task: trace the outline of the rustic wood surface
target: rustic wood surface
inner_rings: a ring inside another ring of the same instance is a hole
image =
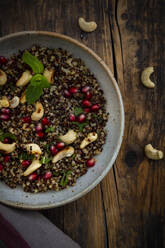
[[[146,143],[150,143],[165,150],[165,42],[165,4],[164,0],[75,0],[0,0],[0,36],[23,30],[41,30],[54,31],[71,36],[93,49],[99,56],[103,58],[114,74],[118,82],[124,101],[126,122],[124,140],[118,157],[113,167],[106,177],[94,190],[75,202],[62,207],[41,212],[67,234],[80,244],[84,248],[135,248],[147,247],[161,248],[165,246],[165,161],[150,161],[144,157],[143,148]],[[140,83],[140,73],[147,65],[152,65],[156,68],[152,78],[156,83],[155,89],[147,89]],[[98,27],[95,32],[88,34],[81,33],[76,21],[80,16],[97,22]]]

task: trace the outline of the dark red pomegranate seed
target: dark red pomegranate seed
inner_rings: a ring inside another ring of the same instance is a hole
[[[92,95],[91,92],[88,91],[85,95],[86,100],[87,99],[91,99]]]
[[[92,159],[88,159],[86,163],[87,167],[93,167],[95,165],[96,161],[94,158],[90,158]]]
[[[82,88],[82,92],[85,93],[89,91],[90,87],[88,86],[86,86]]]
[[[92,111],[98,111],[100,107],[99,106],[98,104],[94,104],[96,105],[92,105],[91,110]]]
[[[4,137],[3,143],[8,144],[9,144],[10,140],[11,139],[5,138]]]
[[[58,153],[58,150],[53,144],[50,148],[52,155],[54,155]]]
[[[3,114],[1,116],[0,114],[0,119],[4,121],[8,121],[10,119],[9,115]]]
[[[22,118],[22,122],[27,123],[31,123],[31,117],[27,116],[29,117],[24,117]]]
[[[82,103],[85,107],[90,107],[91,106],[91,102],[87,100],[83,100]]]
[[[42,124],[40,122],[36,127],[36,129],[35,127],[36,132],[42,131],[43,129]]]
[[[45,125],[49,125],[50,123],[50,121],[46,118],[48,117],[44,117],[42,120],[42,124]]]
[[[85,121],[86,117],[84,114],[80,114],[77,118],[77,121],[81,123]]]
[[[71,87],[69,90],[70,94],[74,94],[78,92],[78,89],[74,87]]]
[[[52,173],[49,171],[50,172],[46,172],[44,176],[44,179],[50,179],[52,177]]]
[[[1,111],[3,114],[9,115],[10,113],[10,109],[6,108],[2,108]]]
[[[29,166],[31,163],[31,161],[29,160],[26,160],[22,161],[22,166],[25,167]]]
[[[9,161],[10,160],[10,156],[8,155],[7,154],[4,158],[4,161],[5,163]]]
[[[4,165],[0,164],[0,173],[3,169],[3,166]]]
[[[65,146],[64,142],[59,142],[58,144],[57,142],[56,148],[59,149],[63,149]]]
[[[68,90],[64,90],[64,96],[66,97],[70,97],[71,95],[71,94]]]
[[[37,136],[40,138],[43,138],[44,137],[44,133],[42,131],[38,131],[40,132],[37,132]]]
[[[84,112],[87,113],[91,112],[90,111],[90,108],[84,108]]]
[[[72,121],[75,121],[76,119],[75,115],[74,114],[70,114],[69,118],[71,122]]]
[[[27,178],[31,181],[33,181],[37,179],[37,175],[38,174],[34,173],[32,174]]]
[[[7,63],[7,59],[5,57],[1,56],[0,57],[0,65],[5,65]]]

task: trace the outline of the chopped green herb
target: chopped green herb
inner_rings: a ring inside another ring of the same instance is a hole
[[[69,171],[66,173],[64,172],[63,176],[60,182],[60,185],[63,187],[67,185],[68,181],[68,177],[72,172],[73,171]]]
[[[43,156],[40,161],[42,164],[48,164],[51,160],[52,159],[44,156]]]
[[[74,115],[77,116],[83,113],[83,109],[80,107],[75,107],[74,111]]]
[[[22,57],[23,62],[29,65],[32,69],[34,73],[43,73],[44,69],[44,67],[42,63],[40,62],[36,56],[34,56],[27,51],[25,52],[24,53]]]
[[[21,153],[19,156],[19,159],[22,160],[33,160],[34,159],[34,155],[32,154],[25,153]]]
[[[76,155],[77,154],[73,154],[72,157],[72,159],[74,159]]]
[[[45,131],[46,133],[51,132],[53,132],[55,128],[51,126],[52,127],[47,128]]]
[[[3,133],[2,129],[1,131],[0,129],[0,141],[3,141],[5,138],[9,138],[16,141],[17,138],[14,134],[10,133]]]
[[[79,131],[82,132],[84,127],[88,125],[89,124],[88,120],[85,122],[81,123],[75,122],[71,122],[74,124],[78,126],[79,127]]]
[[[94,118],[98,118],[98,115],[95,113],[94,113],[92,115]]]

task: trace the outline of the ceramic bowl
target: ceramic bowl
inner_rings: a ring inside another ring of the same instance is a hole
[[[95,54],[91,49],[71,38],[57,33],[34,31],[29,31],[27,32],[22,32],[9,35],[0,39],[0,55],[7,57],[19,51],[17,50],[28,48],[35,44],[39,44],[41,46],[45,46],[49,48],[58,48],[60,47],[69,51],[76,57],[80,58],[84,61],[86,65],[94,74],[103,89],[106,100],[106,109],[110,114],[106,128],[107,130],[107,136],[103,151],[97,158],[97,164],[92,168],[90,168],[86,174],[78,179],[76,185],[67,189],[57,192],[51,191],[44,193],[33,194],[24,192],[21,188],[11,189],[0,181],[0,202],[15,207],[30,209],[42,209],[51,208],[64,205],[81,197],[91,190],[101,181],[111,168],[117,156],[121,145],[124,127],[124,115],[123,104],[119,88],[109,68],[105,64],[102,59]]]

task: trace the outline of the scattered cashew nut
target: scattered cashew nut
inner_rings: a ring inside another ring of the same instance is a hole
[[[44,114],[44,110],[43,106],[40,102],[36,102],[35,107],[36,108],[35,112],[32,113],[31,118],[33,121],[37,121],[41,119],[42,118]]]
[[[92,22],[86,22],[84,18],[80,17],[78,20],[79,25],[82,30],[86,32],[94,32],[92,31],[96,30],[97,26],[96,22],[90,21]]]
[[[56,70],[52,69],[47,70],[49,69],[45,69],[43,74],[47,79],[49,83],[53,84],[54,82],[54,75],[55,71]]]
[[[150,75],[154,72],[154,68],[152,67],[146,67],[148,68],[144,69],[141,75],[141,80],[144,86],[145,86],[149,88],[154,88],[155,87],[155,83],[150,80]]]
[[[75,131],[71,130],[70,130],[64,135],[59,137],[60,140],[67,144],[71,144],[72,143],[76,140],[77,136],[77,133]]]
[[[15,96],[15,98],[14,96],[10,102],[10,108],[16,108],[19,104],[20,100],[19,97]]]
[[[28,176],[29,175],[42,166],[42,165],[38,159],[34,159],[31,164],[25,171],[23,175],[26,176]]]
[[[4,85],[7,81],[7,76],[5,72],[0,69],[0,85]]]
[[[28,71],[23,72],[21,76],[17,82],[16,81],[16,86],[21,87],[25,86],[27,84],[29,84],[27,83],[31,80],[32,76],[30,72],[31,71],[26,70]]]
[[[97,140],[98,136],[97,133],[93,132],[91,133],[89,133],[86,138],[83,138],[85,139],[81,142],[80,147],[82,150],[84,148],[91,143]]]
[[[25,90],[21,96],[20,101],[23,105],[26,101],[26,92]]]
[[[15,149],[16,143],[9,144],[5,144],[1,142],[0,143],[0,150],[4,151],[6,153],[12,153]]]
[[[158,160],[162,159],[163,157],[163,152],[159,150],[153,148],[151,144],[149,144],[145,146],[145,154],[149,159]]]
[[[40,148],[37,144],[33,143],[32,143],[25,145],[26,150],[30,153],[32,154],[41,155],[42,152]]]
[[[9,101],[7,97],[5,96],[4,95],[0,101],[0,108],[4,108],[2,107],[6,108],[9,107]]]
[[[74,148],[70,146],[71,147],[67,147],[62,150],[56,154],[53,158],[52,162],[55,163],[60,160],[66,157],[71,157],[74,153]]]

